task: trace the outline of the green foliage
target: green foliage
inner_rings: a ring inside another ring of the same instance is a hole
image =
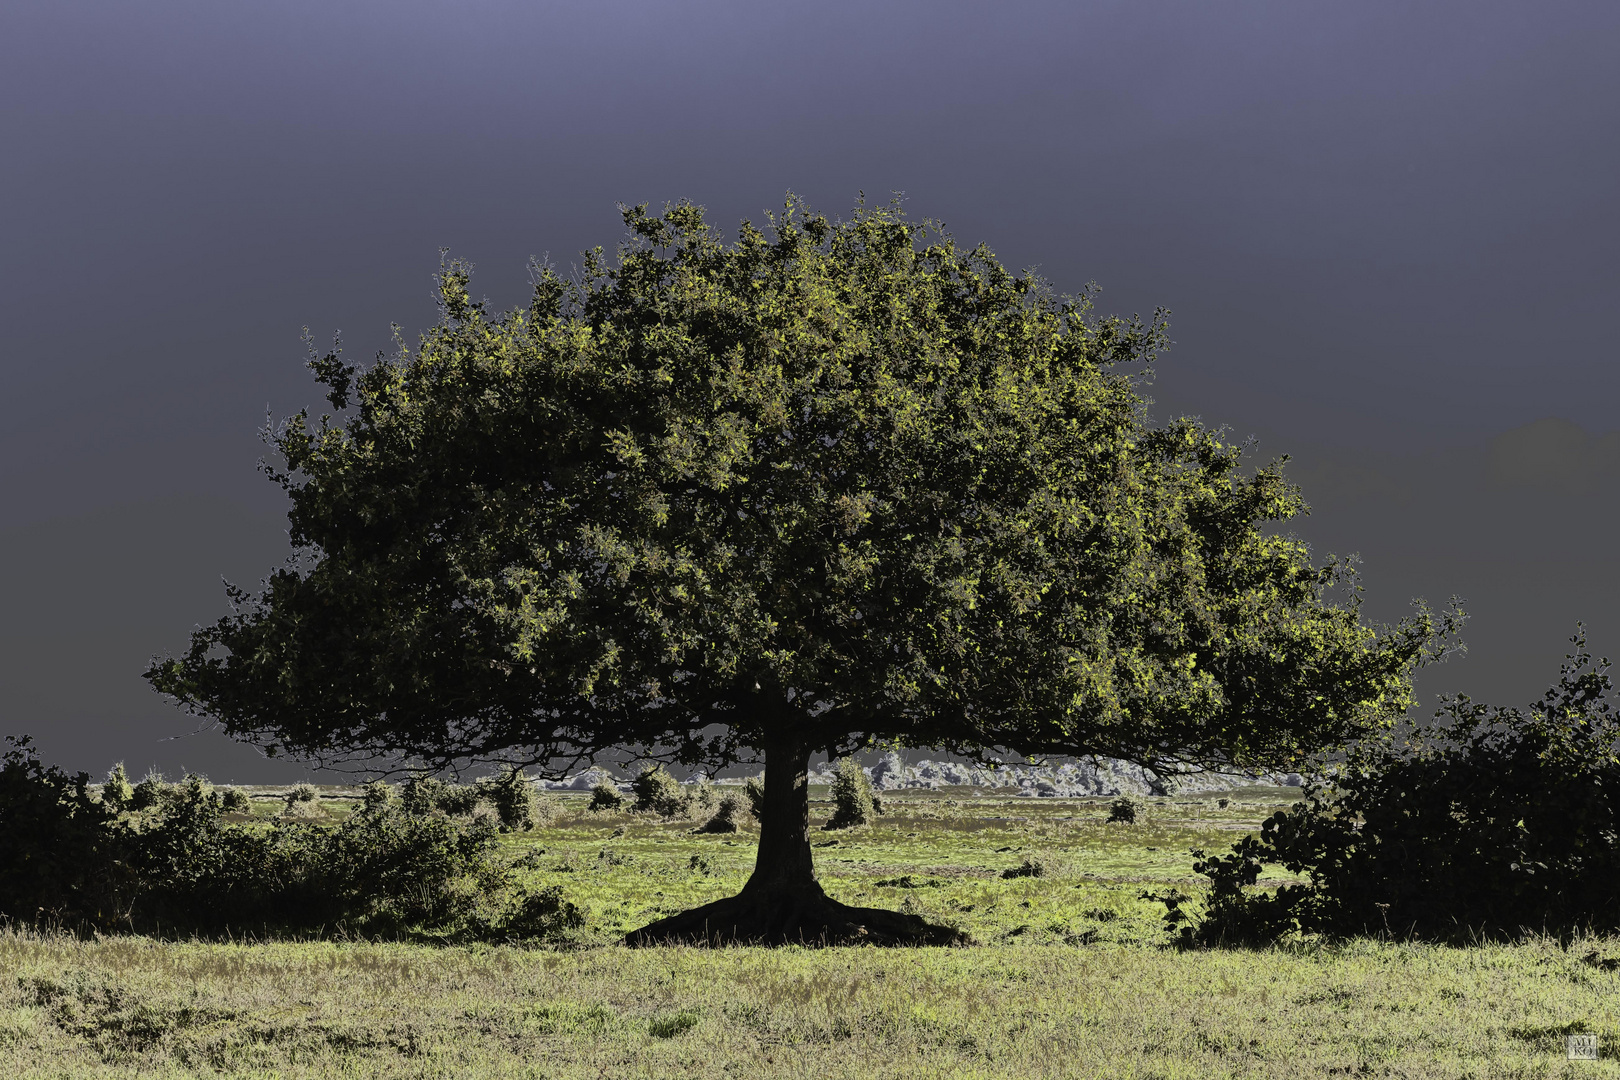
[[[593,786],[588,809],[592,811],[616,811],[622,809],[625,799],[611,778],[604,777]]]
[[[886,741],[967,750],[1005,745],[1025,754],[1102,753],[1144,761],[1275,761],[1346,742],[1410,703],[1410,667],[1433,654],[1439,630],[1426,611],[1382,636],[1360,624],[1345,562],[1313,563],[1303,543],[1266,527],[1305,509],[1277,464],[1248,471],[1237,447],[1187,418],[1153,429],[1132,381],[1166,342],[1164,321],[1097,317],[1088,295],[1067,299],[890,204],[831,221],[791,199],[764,231],[746,222],[728,247],[693,205],[628,209],[616,264],[594,250],[573,282],[540,268],[529,306],[500,315],[472,297],[467,266],[448,262],[440,275],[441,319],[414,345],[364,371],[329,355],[310,362],[339,418],[296,416],[277,432],[293,542],[309,563],[275,571],[261,595],[232,592],[239,612],[195,633],[187,653],[149,668],[152,685],[241,738],[308,754],[420,754],[433,766],[521,747],[538,759],[591,757],[632,744],[719,766],[783,738],[835,749]]]
[[[466,817],[410,812],[403,801],[374,800],[334,827],[295,819],[230,824],[223,818],[241,791],[218,792],[199,775],[165,786],[141,810],[125,811],[92,794],[87,773],[74,776],[40,765],[25,738],[10,738],[11,748],[0,762],[0,916],[80,930],[129,929],[173,934],[235,932],[312,934],[324,931],[386,936],[412,932],[510,936],[560,932],[579,923],[577,910],[546,890],[512,899],[501,918],[484,913],[515,888],[496,858],[496,813]]]
[[[689,812],[706,812],[713,811],[717,806],[721,797],[717,788],[707,777],[701,777],[690,789],[688,793]]]
[[[411,777],[403,786],[400,793],[401,804],[405,812],[412,815],[425,815],[438,808],[440,799],[446,786],[442,781],[430,776]]]
[[[560,886],[549,886],[533,892],[521,893],[512,911],[497,924],[491,927],[492,931],[505,936],[546,940],[558,938],[578,929],[584,924],[584,917],[579,908],[565,899]]]
[[[224,812],[234,814],[242,814],[249,813],[251,809],[251,800],[245,791],[237,787],[228,787],[220,790],[220,805]]]
[[[486,791],[478,784],[443,784],[434,790],[433,807],[451,815],[472,815],[480,801],[486,801]]]
[[[649,1022],[648,1029],[649,1034],[656,1038],[665,1039],[673,1038],[686,1032],[697,1026],[701,1019],[697,1014],[687,1011],[656,1017]]]
[[[365,810],[373,812],[378,812],[386,808],[396,797],[394,790],[386,781],[379,779],[368,783],[363,787],[362,805]]]
[[[664,817],[681,817],[688,812],[690,805],[689,795],[675,778],[662,765],[648,764],[631,783],[632,792],[635,798],[633,810],[642,813],[652,813]]]
[[[503,830],[528,831],[554,817],[556,812],[555,803],[541,797],[533,782],[521,769],[513,768],[480,782],[479,787],[483,794],[497,810]]]
[[[123,762],[119,762],[109,771],[107,779],[101,787],[101,798],[106,805],[115,809],[124,809],[130,805],[134,797],[134,786],[129,782]]]
[[[130,809],[137,811],[149,809],[158,805],[163,798],[168,788],[161,774],[155,771],[149,773],[133,788],[129,802]]]
[[[714,815],[697,830],[706,833],[732,833],[739,831],[739,819],[744,812],[742,799],[731,792],[719,798]]]
[[[1110,806],[1110,812],[1107,820],[1112,823],[1132,824],[1136,822],[1138,813],[1138,805],[1136,801],[1126,796],[1119,796]]]
[[[130,876],[116,859],[111,835],[118,808],[91,795],[88,774],[68,775],[56,766],[42,766],[27,736],[6,736],[8,748],[0,762],[0,913],[23,922],[61,923],[72,920],[87,909],[100,918],[114,919],[126,900]]]
[[[293,785],[287,790],[286,801],[289,808],[298,803],[312,803],[317,800],[318,792],[313,784],[306,782],[302,782]]]
[[[1014,879],[1046,876],[1051,870],[1049,860],[1041,856],[1026,856],[1018,866],[1004,870],[1000,876],[1004,879]]]
[[[869,824],[875,815],[873,792],[868,776],[853,758],[841,758],[835,769],[831,793],[834,805],[834,814],[823,827],[828,830],[844,829]]]
[[[1439,937],[1620,928],[1620,744],[1620,713],[1614,706],[1608,659],[1594,662],[1579,631],[1558,683],[1527,710],[1481,705],[1461,695],[1445,699],[1436,731],[1409,745],[1380,744],[1364,750],[1338,772],[1331,786],[1308,788],[1307,799],[1274,815],[1225,854],[1201,859],[1194,868],[1212,881],[1205,917],[1196,934],[1203,940],[1268,940],[1293,931],[1334,934],[1385,933]],[[1262,868],[1276,864],[1309,876],[1308,882],[1266,891],[1252,889]]]

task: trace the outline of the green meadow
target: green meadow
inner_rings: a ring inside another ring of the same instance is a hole
[[[651,920],[737,891],[753,864],[752,834],[694,834],[694,822],[586,812],[584,795],[562,795],[562,812],[545,828],[503,837],[504,853],[535,885],[559,885],[586,918],[568,940],[543,943],[169,941],[135,936],[79,940],[16,930],[0,932],[0,1062],[12,1077],[190,1076],[355,1077],[1518,1077],[1619,1075],[1620,939],[1536,939],[1459,948],[1395,941],[1294,941],[1266,950],[1169,948],[1158,905],[1142,893],[1197,889],[1188,849],[1221,850],[1293,797],[1292,790],[1257,789],[1143,801],[1135,824],[1108,823],[1109,800],[1016,798],[959,790],[890,793],[876,825],[812,836],[825,888],[844,903],[905,909],[967,930],[979,944],[964,948],[625,949],[617,939]],[[1565,1034],[1598,1033],[1602,1060],[1566,1061]],[[344,815],[352,792],[328,788],[312,813]]]

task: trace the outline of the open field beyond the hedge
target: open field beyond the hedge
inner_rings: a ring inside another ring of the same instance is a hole
[[[844,1077],[1606,1076],[1620,1074],[1620,940],[1539,941],[1462,949],[1384,942],[1187,952],[1164,948],[1159,905],[1138,898],[1144,890],[1193,889],[1188,848],[1222,849],[1294,794],[1259,788],[1228,795],[1148,800],[1136,825],[1105,824],[1108,800],[1047,800],[947,792],[889,794],[889,812],[875,827],[816,835],[818,866],[829,893],[846,903],[903,908],[968,929],[982,944],[963,950],[621,948],[616,937],[657,917],[736,891],[753,861],[751,834],[692,835],[693,823],[585,813],[580,795],[550,828],[508,837],[509,853],[538,884],[560,884],[587,917],[577,941],[565,948],[384,943],[203,943],[115,937],[89,942],[0,933],[0,1062],[11,1076],[239,1076]],[[1564,1032],[1598,1032],[1604,1060],[1566,1062]],[[1010,876],[1030,863],[1040,876]]]

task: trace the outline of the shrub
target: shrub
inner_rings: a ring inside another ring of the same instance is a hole
[[[10,739],[11,748],[0,762],[0,914],[25,923],[55,925],[74,930],[130,930],[179,934],[249,931],[259,933],[470,936],[547,934],[577,922],[578,912],[557,894],[535,894],[501,905],[517,886],[496,859],[498,816],[492,805],[467,818],[407,811],[404,800],[372,802],[336,826],[297,820],[234,824],[224,821],[227,800],[198,775],[159,789],[161,797],[136,819],[121,813],[90,790],[89,776],[40,765],[26,737]],[[490,905],[505,915],[492,920],[482,911]]]
[[[227,787],[220,791],[221,807],[225,813],[242,814],[250,812],[251,808],[251,800],[245,791],[236,787]]]
[[[400,794],[403,809],[405,813],[413,815],[425,815],[437,808],[442,791],[445,786],[443,782],[433,777],[414,777],[404,784]]]
[[[1013,879],[1031,877],[1042,877],[1050,873],[1052,868],[1049,860],[1041,856],[1026,856],[1019,866],[1010,868],[1003,871],[1000,876],[1004,879]]]
[[[533,782],[521,769],[514,768],[480,782],[479,788],[498,813],[503,830],[528,831],[553,819],[556,814],[555,801],[541,797]]]
[[[167,787],[160,773],[154,771],[148,773],[132,790],[129,802],[129,808],[135,811],[143,811],[157,806],[164,797]]]
[[[288,818],[309,820],[325,818],[325,814],[318,797],[318,792],[314,785],[307,782],[301,782],[290,787],[285,794],[285,803],[284,816]]]
[[[703,833],[733,833],[739,830],[738,819],[743,812],[742,801],[738,796],[732,793],[728,793],[720,798],[714,815],[695,831]]]
[[[636,812],[651,812],[663,817],[678,817],[688,813],[689,797],[675,778],[661,765],[649,764],[640,772],[631,785],[635,800],[633,808]]]
[[[119,862],[111,840],[129,828],[119,824],[117,808],[91,796],[88,773],[70,776],[55,766],[43,767],[36,757],[29,736],[7,736],[8,749],[0,761],[0,913],[20,921],[76,926],[86,908],[112,920],[125,905],[129,873]]]
[[[436,791],[432,806],[450,815],[468,815],[473,814],[479,802],[487,800],[489,793],[479,784],[442,784]]]
[[[689,811],[712,811],[717,807],[720,797],[718,790],[707,777],[703,777],[694,785],[686,795]]]
[[[113,809],[123,809],[129,806],[134,796],[134,787],[128,780],[123,762],[119,762],[109,771],[107,779],[101,787],[101,798],[103,803]]]
[[[379,779],[367,783],[362,790],[362,809],[371,812],[379,812],[390,805],[396,796],[393,789],[386,781]]]
[[[564,899],[561,886],[550,886],[531,893],[522,893],[511,911],[504,919],[490,927],[491,931],[500,935],[521,938],[554,939],[582,926],[585,920],[578,907]]]
[[[614,811],[622,809],[624,802],[624,797],[610,777],[603,777],[592,789],[592,796],[587,809],[594,811]]]
[[[843,829],[870,823],[876,812],[870,780],[864,770],[851,757],[840,760],[835,770],[831,793],[834,804],[834,815],[823,827],[828,830]]]
[[[1118,823],[1131,824],[1136,822],[1138,811],[1138,806],[1136,802],[1128,797],[1122,796],[1111,802],[1108,823]]]
[[[1206,940],[1268,940],[1295,930],[1328,934],[1393,933],[1448,939],[1536,932],[1620,930],[1620,788],[1620,724],[1605,659],[1594,664],[1579,631],[1556,684],[1528,711],[1477,704],[1460,695],[1444,699],[1436,731],[1408,746],[1387,742],[1360,750],[1332,778],[1331,786],[1311,785],[1303,801],[1265,821],[1259,837],[1247,836],[1224,855],[1200,859],[1194,869],[1211,880],[1204,920],[1184,936]],[[1267,863],[1308,874],[1308,882],[1267,893],[1249,891]]]

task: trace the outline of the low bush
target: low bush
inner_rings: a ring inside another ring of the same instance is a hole
[[[366,810],[374,812],[380,811],[389,805],[395,798],[395,791],[386,781],[378,779],[367,783],[362,790],[362,807]]]
[[[435,789],[432,803],[432,807],[450,815],[472,815],[481,801],[487,801],[488,794],[481,784],[441,784]]]
[[[129,806],[134,796],[134,787],[128,780],[123,762],[119,762],[109,771],[107,779],[100,788],[101,801],[114,809],[123,809]]]
[[[554,800],[542,797],[529,777],[521,769],[513,768],[479,781],[478,788],[498,813],[502,829],[509,831],[526,831],[548,823],[556,817],[558,811]]]
[[[741,798],[734,794],[728,793],[719,799],[714,815],[695,831],[703,833],[730,833],[737,832],[739,828],[739,819],[744,812]]]
[[[1136,801],[1122,795],[1110,804],[1110,812],[1106,822],[1110,823],[1135,824],[1138,813],[1138,806]]]
[[[1265,821],[1259,836],[1247,836],[1226,854],[1200,859],[1194,869],[1211,880],[1203,920],[1180,929],[1185,939],[1264,941],[1295,931],[1336,935],[1375,933],[1450,939],[1546,932],[1620,931],[1620,716],[1614,706],[1608,659],[1593,662],[1579,631],[1556,684],[1529,710],[1482,705],[1460,695],[1444,699],[1435,731],[1404,746],[1392,741],[1359,751],[1325,786],[1310,786],[1303,801]],[[1308,875],[1308,881],[1269,891],[1252,889],[1267,864]]]
[[[835,769],[831,792],[834,805],[834,814],[822,828],[829,830],[845,829],[870,823],[877,812],[870,780],[865,771],[851,758],[841,758]]]
[[[1004,879],[1012,879],[1047,876],[1052,870],[1051,862],[1048,858],[1040,856],[1026,856],[1019,866],[1006,869],[999,875]]]
[[[593,811],[616,811],[622,809],[625,799],[615,783],[608,777],[602,777],[592,789],[588,810]]]
[[[650,812],[666,818],[683,816],[688,813],[690,802],[688,794],[674,777],[662,765],[648,764],[630,784],[635,800],[633,808],[636,812]]]
[[[372,799],[341,823],[330,825],[295,819],[234,823],[226,821],[227,797],[197,775],[173,785],[154,780],[149,800],[130,795],[126,809],[91,787],[88,775],[42,766],[26,737],[13,739],[0,764],[0,914],[26,924],[57,926],[74,931],[117,930],[170,934],[219,933],[480,936],[523,936],[565,928],[577,914],[557,897],[515,898],[511,873],[495,859],[500,820],[493,806],[469,817],[413,811],[431,785],[419,785],[412,800]]]

